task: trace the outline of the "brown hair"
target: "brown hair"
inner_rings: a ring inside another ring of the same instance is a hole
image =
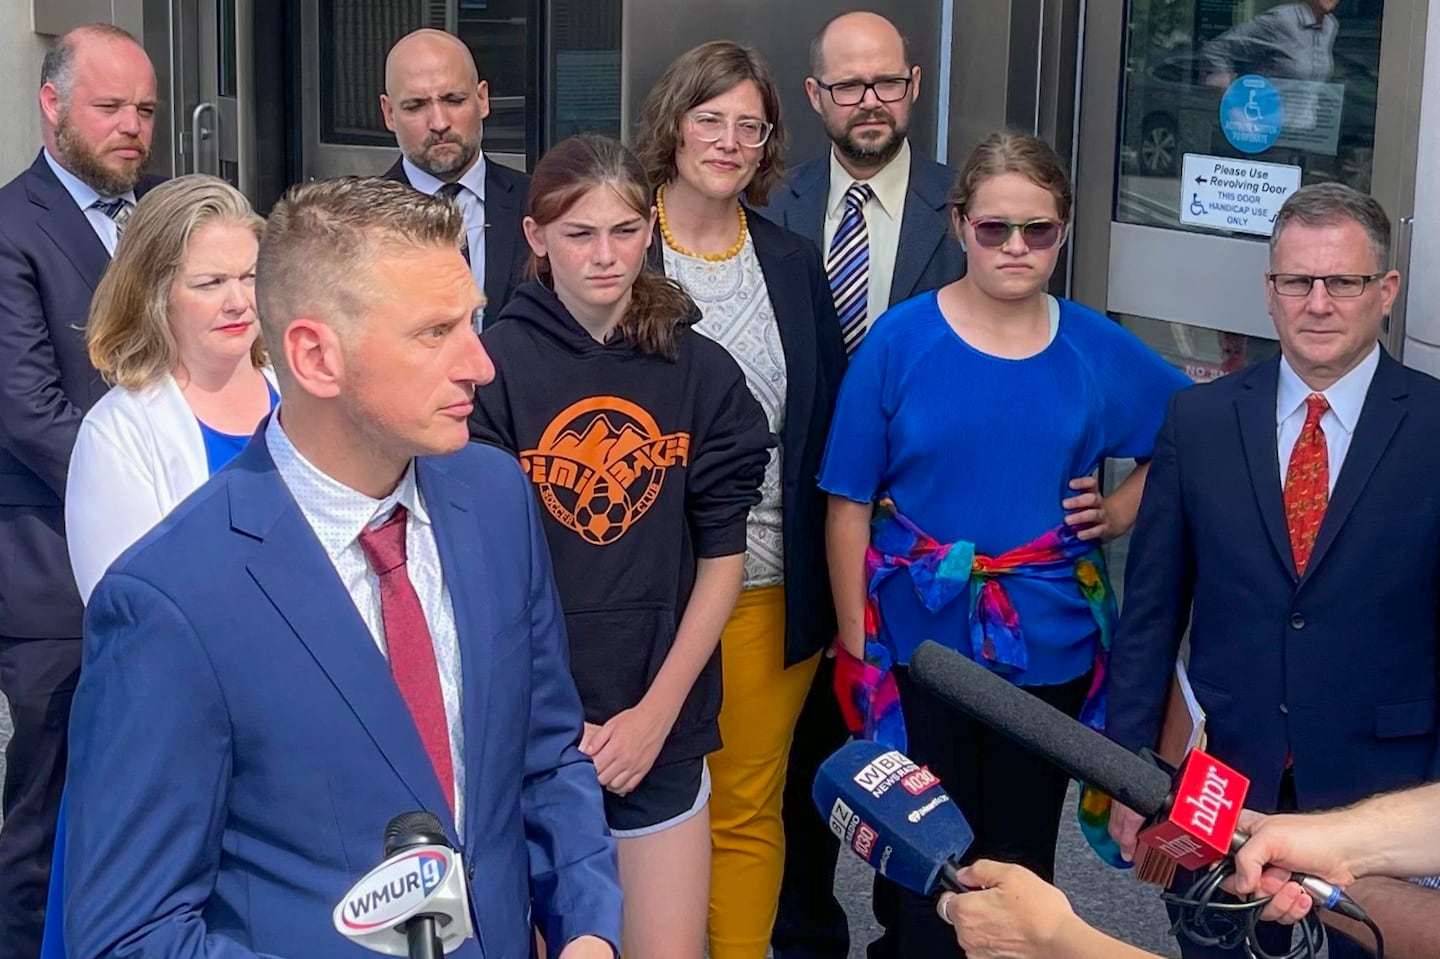
[[[273,208],[259,252],[256,289],[261,327],[276,349],[275,367],[278,375],[290,375],[280,345],[284,331],[293,320],[306,315],[338,329],[365,314],[373,294],[368,278],[372,265],[389,251],[420,246],[460,247],[464,226],[460,205],[446,198],[428,196],[403,183],[379,178],[346,177],[308,182],[292,187]]]
[[[689,111],[749,80],[758,88],[766,115],[773,128],[763,148],[756,173],[742,194],[751,206],[765,206],[770,192],[783,178],[783,155],[786,142],[778,91],[768,66],[755,50],[727,41],[712,41],[693,48],[671,63],[646,98],[637,140],[637,152],[653,189],[662,186],[677,177],[675,154],[681,142],[683,118]]]
[[[128,222],[121,242],[92,299],[86,331],[90,363],[110,382],[132,390],[142,390],[173,371],[178,361],[178,351],[169,319],[170,292],[194,232],[212,223],[229,223],[250,229],[260,239],[265,222],[257,216],[244,196],[224,181],[207,175],[193,174],[175,178],[149,191],[139,203]],[[251,348],[250,360],[257,369],[268,361],[263,339],[257,337]]]
[[[606,136],[588,134],[570,137],[546,151],[531,175],[528,214],[540,227],[558,221],[585,194],[597,187],[611,188],[637,214],[648,219],[650,212],[650,193],[644,169],[637,157],[618,141]],[[644,353],[675,360],[677,330],[698,311],[696,305],[678,284],[647,266],[643,267],[632,286],[630,306],[618,327],[623,339]],[[548,287],[554,288],[549,261],[531,254],[530,272]]]
[[[1036,185],[1049,191],[1054,196],[1059,220],[1068,222],[1073,204],[1072,186],[1061,159],[1050,145],[1038,137],[1015,131],[1003,131],[991,134],[970,153],[949,195],[948,201],[961,215],[965,215],[980,186],[993,177],[1008,173],[1020,174]]]

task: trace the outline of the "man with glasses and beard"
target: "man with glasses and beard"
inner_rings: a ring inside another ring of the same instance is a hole
[[[107,24],[88,24],[61,36],[43,60],[39,95],[45,146],[29,168],[0,189],[0,690],[8,701],[14,729],[8,745],[0,849],[0,959],[30,959],[38,955],[59,801],[66,769],[66,729],[79,664],[82,606],[68,562],[63,523],[63,496],[69,459],[83,415],[107,390],[88,358],[83,331],[91,299],[136,202],[159,179],[146,176],[156,105],[156,78],[146,52],[127,31]]]
[[[466,241],[462,251],[486,300],[483,316],[494,320],[522,278],[530,251],[522,239],[522,224],[530,178],[496,162],[482,153],[483,120],[490,114],[489,84],[481,79],[471,51],[461,39],[439,30],[419,29],[398,40],[386,58],[385,92],[379,98],[386,127],[394,133],[402,156],[383,176],[405,183],[426,194],[447,196],[461,205],[466,227]]]
[[[953,169],[913,153],[907,136],[912,108],[919,96],[921,71],[911,60],[906,42],[892,22],[872,12],[851,12],[831,20],[812,40],[807,94],[833,145],[828,153],[797,166],[761,212],[770,219],[820,243],[847,351],[854,352],[873,323],[891,306],[949,283],[965,273],[965,256],[951,229],[946,197],[956,175]],[[811,809],[809,791],[820,762],[844,742],[847,734],[832,692],[833,660],[823,661],[794,733],[784,805],[786,867],[772,943],[777,959],[843,959],[849,953],[846,917],[832,892],[837,842]]]

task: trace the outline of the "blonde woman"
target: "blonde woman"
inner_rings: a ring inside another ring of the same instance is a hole
[[[115,258],[93,298],[86,335],[92,364],[115,387],[84,417],[70,465],[66,495],[66,524],[71,562],[81,596],[85,600],[112,561],[237,453],[279,399],[267,373],[254,300],[254,267],[263,224],[242,194],[220,179],[192,174],[169,181],[146,195],[130,220]]]

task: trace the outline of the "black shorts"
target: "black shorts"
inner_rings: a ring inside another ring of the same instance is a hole
[[[603,795],[607,823],[616,838],[632,838],[659,832],[692,818],[703,809],[710,795],[710,777],[703,756],[653,767],[636,789],[624,797],[605,789]]]

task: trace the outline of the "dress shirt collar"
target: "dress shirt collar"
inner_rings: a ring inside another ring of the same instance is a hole
[[[357,541],[359,535],[368,527],[387,520],[397,505],[404,505],[414,520],[428,525],[430,521],[420,497],[415,475],[415,463],[412,459],[395,490],[382,499],[376,499],[349,487],[329,476],[309,462],[291,443],[280,422],[281,416],[277,413],[271,417],[265,432],[266,442],[277,469],[314,531],[332,562]]]
[[[485,199],[485,185],[486,159],[483,153],[478,154],[475,163],[456,181],[465,188],[483,203]],[[417,167],[408,157],[402,159],[403,168],[412,186],[421,192],[434,197],[445,183]]]
[[[46,148],[42,150],[44,158],[61,183],[83,212],[91,208],[97,200],[107,199],[88,184],[81,180],[61,165]],[[128,201],[132,207],[137,201],[134,191],[131,190],[119,195]]]
[[[894,220],[902,215],[905,195],[907,191],[911,159],[911,150],[906,137],[895,157],[866,181],[874,189],[876,199],[885,213]],[[827,207],[828,214],[832,217],[840,217],[845,193],[856,180],[841,165],[836,154],[836,148],[832,146],[830,153],[830,186]]]
[[[1378,342],[1370,353],[1353,369],[1322,392],[1343,429],[1349,434],[1353,435],[1369,389],[1378,365],[1380,347]],[[1306,398],[1314,391],[1304,383],[1282,354],[1277,393],[1277,425],[1305,406]]]

